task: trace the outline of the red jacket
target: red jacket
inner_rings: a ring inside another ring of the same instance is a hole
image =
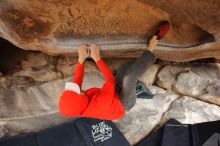
[[[98,60],[100,61],[96,62],[97,65],[104,76],[105,80],[106,80],[102,88],[92,88],[86,91],[85,92],[85,96],[82,96],[72,91],[68,90],[64,91],[60,98],[59,107],[60,113],[65,116],[70,117],[77,117],[75,116],[87,117],[96,118],[106,120],[114,120],[122,118],[125,114],[125,110],[120,101],[117,93],[115,87],[116,82],[114,77],[112,73],[103,60]],[[82,64],[77,63],[73,82],[79,85],[81,89],[84,73],[84,65]]]

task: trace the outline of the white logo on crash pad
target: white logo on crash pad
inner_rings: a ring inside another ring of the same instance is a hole
[[[94,139],[94,142],[100,141],[103,142],[108,139],[112,137],[112,127],[104,123],[106,122],[104,121],[97,124],[93,125],[92,126],[92,135]]]

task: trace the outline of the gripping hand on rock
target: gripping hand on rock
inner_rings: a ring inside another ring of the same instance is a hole
[[[86,59],[90,56],[90,55],[87,45],[80,45],[80,47],[78,49],[78,54],[79,58],[78,56],[78,61],[80,64],[84,64]]]
[[[91,45],[91,53],[90,57],[96,62],[100,60],[101,58],[100,53],[100,49],[99,45],[94,43],[94,44]]]

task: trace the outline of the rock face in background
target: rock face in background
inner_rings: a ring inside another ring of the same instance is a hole
[[[147,40],[156,30],[161,20],[168,20],[171,24],[170,32],[158,46],[155,52],[158,57],[166,60],[181,61],[186,61],[210,57],[220,58],[220,13],[219,9],[220,5],[220,1],[216,0],[209,0],[193,1],[187,0],[183,1],[177,0],[178,1],[164,0],[159,1],[147,0],[123,0],[119,1],[105,0],[84,0],[80,1],[74,0],[51,1],[39,0],[1,0],[0,5],[0,37],[4,38],[23,49],[30,50],[36,50],[55,55],[62,54],[75,54],[76,48],[81,43],[90,43],[95,41],[101,44],[104,56],[109,57],[137,57],[146,46]]]
[[[205,102],[197,100],[194,98],[193,98],[185,96],[183,97],[181,97],[175,101],[174,101],[170,107],[170,110],[164,114],[164,116],[162,120],[162,122],[166,122],[168,119],[173,118],[174,118],[180,122],[185,123],[191,124],[196,123],[211,121],[219,120],[220,118],[220,113],[219,115],[220,109],[220,107],[215,105],[209,104]]]
[[[170,118],[175,118],[183,123],[196,123],[209,121],[220,120],[220,95],[219,91],[220,71],[220,67],[218,63],[203,63],[199,62],[183,63],[168,63],[161,61],[151,66],[139,79],[145,83],[150,92],[154,95],[152,99],[137,99],[136,105],[129,111],[123,119],[115,121],[116,125],[122,132],[131,144],[133,145],[153,131],[158,125],[162,124]],[[4,137],[41,130],[47,128],[67,122],[74,119],[64,118],[59,114],[57,105],[59,100],[60,95],[64,89],[65,82],[72,80],[72,76],[76,61],[75,57],[63,56],[57,56],[55,57],[40,53],[30,52],[19,63],[20,67],[16,68],[9,74],[0,74],[0,137]],[[101,87],[104,81],[102,76],[93,62],[87,60],[86,65],[83,89],[87,89],[91,87]],[[119,65],[132,61],[132,59],[105,59],[107,63],[113,71],[117,69]],[[48,72],[50,72],[50,76],[48,77]]]
[[[70,77],[69,78],[61,79],[43,84],[38,86],[35,86],[24,89],[9,89],[1,91],[0,98],[0,129],[3,128],[7,130],[2,136],[10,136],[28,132],[33,131],[37,131],[56,125],[72,120],[62,117],[59,113],[57,108],[59,97],[64,89],[65,82],[70,81],[74,78]],[[103,80],[98,72],[92,72],[89,74],[85,73],[85,80],[90,81],[89,83],[83,85],[83,89],[87,89],[95,86],[98,87],[102,87]]]
[[[202,58],[214,57],[220,59],[220,1],[216,0],[184,1],[176,0],[162,0],[158,1],[152,0],[79,0],[56,0],[52,1],[46,0],[0,0],[0,37],[9,41],[22,49],[40,51],[48,54],[38,52],[9,50],[9,48],[13,48],[10,43],[6,45],[5,40],[0,39],[0,137],[10,136],[33,131],[37,131],[72,120],[59,116],[57,104],[65,82],[72,80],[72,76],[77,60],[74,56],[77,48],[81,43],[91,43],[95,41],[101,45],[102,53],[111,69],[115,71],[119,65],[129,62],[142,53],[147,44],[147,40],[155,31],[161,20],[168,20],[171,25],[170,31],[157,47],[155,53],[160,59],[184,62]],[[157,126],[163,123],[170,118],[174,118],[184,123],[195,123],[216,120],[220,120],[220,67],[218,63],[203,63],[199,62],[176,63],[170,62],[166,63],[162,61],[150,67],[140,79],[155,96],[151,99],[137,99],[136,105],[128,112],[124,118],[114,122],[132,145],[136,143],[146,136]],[[85,80],[84,89],[95,86],[100,87],[104,81],[93,61],[86,61]]]
[[[178,93],[183,95],[187,95],[193,97],[219,105],[220,105],[220,72],[219,68],[220,68],[219,64],[215,63],[202,63],[198,64],[176,65],[170,65],[163,67],[157,76],[158,76],[157,85],[163,88],[176,91]]]
[[[136,105],[129,111],[123,119],[116,122],[117,125],[121,131],[129,141],[132,145],[138,142],[147,135],[159,124],[161,119],[163,115],[169,108],[171,103],[179,97],[179,95],[175,94],[175,93],[163,91],[159,91],[154,97],[153,99],[137,99]],[[158,90],[158,88],[151,87],[153,88],[150,89],[154,90]]]

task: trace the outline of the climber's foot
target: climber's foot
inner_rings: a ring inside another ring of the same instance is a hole
[[[155,35],[156,35],[158,40],[162,39],[167,33],[168,33],[169,29],[170,26],[168,21],[162,21],[160,25],[159,29],[156,33]]]
[[[160,25],[159,30],[155,33],[151,39],[147,48],[147,50],[151,51],[152,53],[155,48],[159,40],[161,39],[168,33],[169,29],[169,22],[167,21],[162,21]]]
[[[159,37],[156,35],[154,35],[151,39],[147,48],[147,50],[151,51],[152,53],[153,51],[154,50],[156,46],[159,41],[157,38]]]

